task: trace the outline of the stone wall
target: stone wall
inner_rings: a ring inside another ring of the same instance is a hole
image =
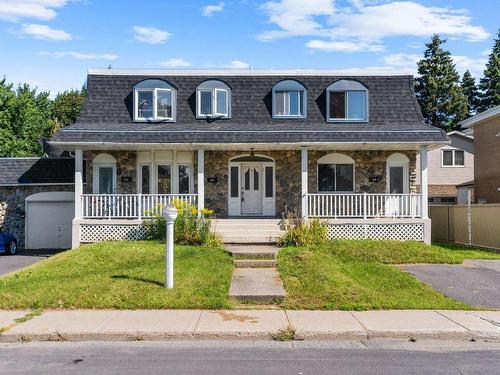
[[[25,201],[26,197],[32,194],[43,192],[55,192],[74,191],[74,185],[46,185],[44,186],[22,186],[0,187],[0,225],[3,231],[11,233],[17,236],[20,248],[24,248],[25,224]]]
[[[84,187],[84,193],[89,194],[93,194],[93,165],[92,161],[99,153],[105,153],[113,156],[116,160],[116,194],[132,194],[137,192],[136,168],[136,164],[137,153],[134,151],[86,151],[84,154],[84,160],[86,164],[86,184]]]

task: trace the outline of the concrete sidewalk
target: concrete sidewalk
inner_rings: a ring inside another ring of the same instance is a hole
[[[15,319],[22,318],[28,311],[18,311],[0,311],[0,341],[6,342],[40,340],[66,340],[73,341],[96,340],[108,341],[117,340],[160,340],[176,338],[269,338],[281,329],[291,327],[296,330],[297,337],[304,339],[313,338],[348,340],[361,340],[383,338],[410,339],[465,339],[500,340],[500,311],[465,311],[401,310],[356,312],[340,311],[243,310],[208,311],[193,310],[49,310],[24,322],[16,323]]]

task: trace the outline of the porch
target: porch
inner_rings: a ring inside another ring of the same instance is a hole
[[[425,226],[430,225],[427,212],[427,146],[422,146],[419,151],[421,156],[421,181],[414,181],[416,149],[371,150],[367,149],[351,150],[311,149],[304,147],[282,150],[264,150],[242,149],[225,151],[212,149],[128,151],[122,150],[76,150],[74,243],[89,242],[82,234],[99,226],[117,226],[122,233],[127,225],[133,226],[137,236],[143,235],[142,221],[159,213],[160,207],[178,200],[197,207],[200,212],[206,207],[213,210],[218,219],[241,217],[283,217],[319,218],[329,223],[333,237],[341,232],[344,239],[350,233],[376,233],[371,237],[386,238],[383,234],[391,231],[397,234],[395,239],[418,239],[428,242]],[[409,236],[400,236],[397,227],[416,234]],[[413,193],[415,183],[423,187],[420,194]],[[83,184],[84,154],[86,170],[86,183]]]

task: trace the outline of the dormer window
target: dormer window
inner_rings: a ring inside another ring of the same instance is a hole
[[[231,111],[231,90],[224,82],[217,80],[210,80],[204,82],[197,87],[197,118],[229,118]]]
[[[141,82],[134,86],[134,121],[138,122],[159,121],[175,121],[176,93],[175,88],[163,80],[155,79],[148,79]]]
[[[351,80],[341,80],[334,83],[327,88],[327,106],[328,122],[364,122],[368,121],[368,90],[364,85],[359,82]]]
[[[291,80],[286,80],[278,82],[272,89],[273,98],[273,118],[302,118],[306,117],[307,91],[305,87],[297,81]]]

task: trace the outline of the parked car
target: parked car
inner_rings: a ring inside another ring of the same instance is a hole
[[[17,251],[17,246],[18,242],[16,237],[12,234],[6,233],[0,233],[0,254],[5,254],[12,255],[16,253]]]

